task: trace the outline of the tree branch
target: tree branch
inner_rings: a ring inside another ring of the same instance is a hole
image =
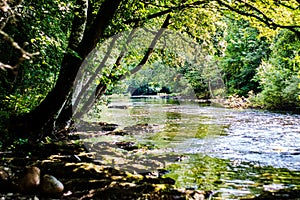
[[[97,44],[99,40],[103,37],[103,33],[109,24],[111,20],[114,16],[122,0],[104,0],[100,7],[96,18],[88,31],[84,33],[83,39],[82,40],[76,49],[76,52],[82,57],[80,58],[69,52],[65,54],[61,64],[59,75],[55,85],[51,91],[47,95],[45,99],[33,110],[31,112],[17,117],[13,120],[14,126],[10,128],[12,132],[16,133],[21,129],[20,133],[27,132],[36,136],[38,132],[41,133],[41,129],[45,128],[57,114],[73,88],[77,73],[84,59],[94,48]]]
[[[0,10],[1,10],[5,13],[9,11],[10,10],[10,6],[8,5],[7,0],[1,0],[0,3]]]
[[[74,11],[74,18],[72,24],[71,34],[69,40],[68,48],[75,50],[78,46],[81,41],[82,40],[86,25],[87,21],[88,5],[88,0],[77,0],[75,4],[76,6],[75,10]]]
[[[88,93],[86,93],[86,92],[98,75],[103,67],[104,67],[107,61],[116,42],[120,35],[115,35],[117,36],[114,36],[109,46],[105,56],[104,57],[94,73],[93,74],[88,80],[80,91],[78,95],[77,94],[76,99],[73,106],[75,108],[77,108],[80,101],[80,100],[88,98],[87,97]],[[130,44],[133,38],[133,37],[137,30],[135,25],[135,27],[130,33],[125,43],[124,49],[121,52],[116,60],[116,61],[111,70],[109,71],[112,71],[117,70],[120,65],[123,58],[126,54],[128,50],[127,46]],[[94,100],[92,99],[91,99],[87,101],[90,103]]]
[[[158,31],[151,43],[148,49],[143,58],[137,66],[138,67],[136,67],[130,71],[130,75],[135,73],[141,69],[146,63],[152,54],[154,50],[154,48],[157,43],[161,37],[163,33],[166,29],[170,23],[171,16],[169,15],[168,15],[165,20],[163,24],[159,30]]]
[[[10,65],[0,62],[0,69],[5,70],[9,69],[10,70],[16,75],[17,74],[17,70],[19,66],[24,60],[28,60],[32,58],[33,56],[38,55],[39,55],[39,52],[34,53],[30,53],[25,50],[16,42],[15,43],[14,39],[5,32],[3,30],[6,25],[10,19],[15,17],[14,12],[12,9],[12,7],[8,4],[7,0],[0,0],[0,14],[3,15],[1,19],[0,17],[0,35],[2,35],[3,39],[7,41],[14,49],[18,50],[21,54],[17,62],[14,66]]]
[[[133,74],[140,70],[142,66],[144,66],[146,62],[147,62],[154,50],[154,48],[169,24],[170,24],[170,20],[171,16],[169,15],[168,15],[160,29],[158,30],[149,47],[143,58],[137,66],[128,73],[125,76]],[[107,88],[107,84],[102,81],[101,80],[97,87],[95,92],[95,96],[91,95],[90,96],[87,100],[82,107],[80,111],[76,112],[74,115],[76,119],[80,118],[91,109],[94,104],[105,92]],[[116,60],[116,61],[111,71],[112,72],[116,70],[120,66],[121,62],[122,58],[123,59],[127,52],[127,47],[125,47],[121,52]],[[120,75],[116,75],[112,73],[110,73],[108,77],[106,77],[114,82],[119,81],[123,76],[124,78],[124,74]],[[126,44],[127,45],[131,42],[136,31],[136,29],[133,29],[129,35],[127,39]],[[77,95],[77,99],[85,99],[88,97],[86,96],[82,97]],[[105,64],[106,60],[104,59],[103,59],[100,65],[101,66]],[[89,81],[93,81],[95,79],[89,79]],[[109,51],[106,55],[110,55]]]
[[[287,4],[280,1],[275,1],[274,3],[285,7],[290,9],[294,11],[295,10],[299,9],[299,6],[295,7],[288,5]]]
[[[208,0],[204,0],[200,1],[197,1],[189,4],[185,4],[170,8],[167,9],[153,14],[151,14],[145,17],[141,18],[137,18],[129,20],[127,20],[124,22],[125,24],[136,23],[136,22],[148,20],[156,18],[162,16],[166,14],[168,14],[176,10],[182,10],[188,8],[196,7],[200,5],[202,5],[209,2]]]
[[[95,81],[95,79],[98,75],[100,71],[105,65],[105,64],[107,61],[116,42],[118,37],[116,36],[114,37],[113,37],[111,42],[110,43],[106,53],[100,64],[97,68],[95,72],[93,74],[85,84],[77,96],[73,106],[76,110],[77,109],[80,101],[82,101],[82,99],[86,99],[88,94],[87,91],[93,81]],[[90,104],[93,100],[94,99],[89,98],[88,103],[86,103],[86,104]],[[87,109],[85,104],[83,107],[81,110],[86,111]],[[75,117],[78,117],[77,114],[75,114]],[[93,98],[93,95],[89,95],[92,97]]]
[[[76,119],[80,118],[87,112],[91,109],[93,105],[105,91],[107,87],[105,83],[101,82],[98,85],[96,89],[96,94],[95,96],[90,94],[91,93],[86,92],[87,90],[91,85],[102,68],[104,67],[107,60],[110,55],[114,45],[118,37],[117,36],[119,35],[115,36],[114,36],[107,51],[105,56],[102,60],[100,64],[95,72],[89,79],[77,96],[75,102],[73,106],[76,110],[78,106],[80,101],[82,101],[82,99],[89,99],[85,102],[80,111],[76,112],[75,113],[74,115]],[[110,71],[112,71],[117,70],[117,69],[121,64],[121,62],[128,50],[127,46],[131,43],[133,37],[137,30],[136,26],[130,33],[126,41],[124,48],[120,53],[115,63]],[[88,98],[87,95],[91,95]],[[112,77],[111,75],[110,73],[110,77]]]
[[[30,53],[25,50],[21,47],[20,47],[18,43],[14,41],[12,37],[11,37],[6,33],[4,31],[0,30],[0,35],[2,35],[5,40],[10,43],[12,47],[13,47],[21,53],[21,57],[19,58],[17,63],[13,66],[1,63],[0,66],[0,68],[4,70],[7,69],[11,69],[15,74],[19,65],[25,60],[27,60],[31,58],[35,55],[39,55],[39,52],[34,53]]]
[[[278,28],[288,29],[295,33],[300,39],[300,31],[298,30],[296,30],[300,28],[300,26],[296,25],[283,25],[276,23],[270,18],[257,8],[245,2],[243,2],[246,8],[247,7],[252,11],[256,12],[259,14],[251,13],[247,12],[240,9],[235,8],[232,6],[226,3],[221,0],[216,0],[220,5],[224,6],[228,9],[236,13],[244,16],[253,18],[258,20],[273,29]],[[259,16],[260,15],[262,16]]]
[[[90,29],[85,31],[82,41],[79,46],[79,51],[80,55],[84,58],[95,48],[100,39],[103,35],[105,28],[106,28],[113,17],[120,4],[123,0],[109,0],[111,1],[105,0],[101,5],[98,11],[98,13],[93,23],[89,28]]]

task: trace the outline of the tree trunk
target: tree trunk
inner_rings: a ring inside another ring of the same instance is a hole
[[[41,104],[29,113],[18,117],[12,120],[12,123],[10,127],[10,131],[20,137],[30,138],[30,139],[35,141],[50,133],[45,129],[52,120],[55,119],[57,114],[65,103],[72,89],[78,71],[85,57],[91,52],[103,35],[105,29],[113,17],[118,8],[118,7],[122,0],[105,0],[100,7],[96,18],[89,30],[85,31],[82,41],[75,50],[76,53],[69,51],[65,55],[62,62],[60,72],[55,87],[48,94]]]
[[[139,71],[147,62],[151,56],[153,52],[156,45],[162,36],[164,32],[170,23],[171,16],[169,15],[168,14],[164,22],[161,27],[157,32],[141,61],[140,61],[138,65],[126,74],[118,75],[114,75],[114,73],[110,73],[107,78],[113,82],[114,83],[115,83],[120,80],[126,76],[129,76]],[[88,88],[89,84],[90,83],[87,83],[86,87],[84,86],[82,90],[77,97],[76,102],[75,100],[75,105],[76,105],[80,104],[78,102],[82,99],[87,99],[87,100],[83,105],[80,110],[75,112],[74,115],[76,119],[80,119],[86,113],[91,110],[95,102],[101,98],[101,97],[105,92],[107,88],[107,85],[102,80],[98,85],[94,94],[95,96],[91,95],[89,96],[85,96],[89,94],[84,94],[84,91]],[[112,72],[117,69],[120,65],[123,58],[127,52],[126,47],[125,50],[121,52],[114,65],[111,72]],[[104,59],[109,57],[111,52],[110,51],[113,47],[117,38],[115,36],[111,43],[106,55],[102,61],[102,62],[98,68],[98,69],[105,65],[106,59]],[[134,36],[135,30],[133,30],[129,36],[128,36],[126,45],[129,45]],[[89,80],[88,82],[91,82],[95,81],[96,76],[92,76]]]

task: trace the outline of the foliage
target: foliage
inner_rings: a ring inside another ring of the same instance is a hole
[[[122,88],[126,90],[121,91],[124,93],[129,92],[134,95],[146,94],[169,93],[184,95],[187,95],[190,90],[192,90],[191,86],[187,87],[189,84],[187,80],[178,72],[173,68],[160,61],[157,61],[152,64],[145,67],[135,74],[129,77],[112,90],[116,91]]]
[[[15,21],[7,25],[3,30],[13,36],[14,40],[20,44],[26,44],[26,49],[35,52],[39,52],[39,56],[35,56],[33,60],[26,61],[18,68],[17,75],[9,72],[2,73],[0,82],[1,86],[0,93],[1,100],[0,104],[1,110],[14,115],[20,114],[25,112],[29,112],[41,102],[54,85],[57,78],[59,68],[62,56],[66,49],[68,32],[70,26],[72,2],[66,2],[58,0],[54,1],[45,0],[37,2],[23,2],[15,11]],[[16,62],[16,53],[8,44],[4,43],[0,48],[2,53],[0,60],[9,63]],[[5,51],[8,47],[9,51]]]
[[[159,52],[154,48],[137,49],[123,52],[127,55],[121,57],[119,64],[115,63],[103,64],[102,74],[94,81],[104,89],[98,95],[103,95],[106,89],[112,90],[120,78],[138,69],[147,62],[149,69],[156,68],[158,72],[149,79],[137,75],[127,83],[133,87],[147,85],[158,91],[164,86],[172,91],[188,94],[183,85],[190,84],[199,98],[207,98],[217,91],[221,94],[223,83],[220,79],[222,71],[217,67],[221,66],[224,71],[226,84],[230,93],[245,95],[252,89],[256,92],[263,91],[259,98],[268,107],[278,107],[283,108],[283,104],[289,107],[296,105],[294,96],[298,95],[297,89],[297,77],[293,75],[298,69],[298,54],[296,37],[300,38],[299,26],[300,22],[299,13],[299,1],[275,1],[271,0],[261,1],[228,1],[224,0],[204,1],[189,0],[184,2],[177,0],[173,1],[123,1],[93,0],[89,1],[89,9],[86,18],[87,27],[80,45],[70,51],[67,47],[72,35],[77,33],[71,31],[71,26],[79,15],[80,1],[70,0],[66,1],[56,0],[52,1],[48,0],[38,1],[24,2],[15,7],[24,10],[20,12],[16,12],[3,29],[0,21],[1,29],[28,52],[39,52],[38,56],[20,63],[16,74],[7,70],[0,74],[0,113],[7,113],[3,117],[24,116],[25,112],[34,115],[22,124],[31,123],[33,128],[38,120],[40,128],[52,120],[48,118],[56,119],[65,105],[72,105],[67,103],[67,97],[73,89],[72,85],[81,63],[97,44],[101,47],[100,43],[115,35],[126,31],[131,32],[137,27],[145,27],[152,36],[145,41],[137,40],[136,43],[146,43],[152,40],[153,36],[158,35],[155,31],[161,27],[180,32],[181,36],[189,36],[200,50],[198,54],[194,55],[195,59],[181,59],[180,52]],[[17,64],[20,54],[13,45],[5,40],[5,34],[1,34],[0,48],[1,52],[0,63]],[[270,59],[267,39],[271,40],[281,29],[287,29],[294,33],[293,38],[288,34],[280,34],[274,42]],[[175,69],[176,73],[170,75],[159,70],[168,68]],[[120,49],[109,56],[112,58],[119,58],[121,51]],[[95,68],[103,61],[104,56],[98,58]],[[225,19],[229,16],[239,20]],[[7,8],[0,6],[0,12]],[[166,80],[173,83],[166,86]],[[187,50],[182,46],[180,51]],[[283,49],[286,41],[288,46]],[[262,88],[257,88],[259,82]],[[262,57],[266,61],[261,63]],[[189,83],[182,83],[185,79]],[[257,66],[261,67],[256,71]],[[252,79],[257,74],[256,79]],[[181,73],[182,77],[177,74]]]
[[[256,93],[260,91],[258,87],[258,82],[253,79],[256,72],[256,68],[260,65],[262,58],[267,58],[269,51],[269,45],[265,38],[258,38],[258,32],[256,28],[251,27],[247,21],[241,20],[238,21],[229,19],[227,25],[228,25],[227,34],[225,38],[227,45],[224,56],[220,58],[220,64],[224,70],[225,76],[225,80],[227,88],[229,94],[236,94],[240,96],[247,96],[248,92],[252,90]]]
[[[299,85],[299,79],[297,75],[300,68],[300,61],[299,56],[300,42],[298,37],[294,33],[285,30],[280,33],[275,39],[273,44],[271,47],[271,53],[269,59],[261,63],[257,73],[256,78],[260,83],[262,90],[261,94],[258,95],[257,100],[265,107],[271,109],[289,109],[294,110],[295,108],[300,106],[298,95],[300,95],[300,92],[297,86]]]
[[[229,1],[217,0],[220,4],[228,9],[226,13],[234,14],[236,18],[241,19],[245,19],[250,22],[251,26],[256,27],[259,31],[261,37],[263,36],[269,38],[270,40],[279,33],[281,29],[286,29],[290,30],[299,36],[300,36],[299,27],[300,22],[299,7],[300,2],[296,0],[284,1],[280,0],[276,1],[272,0],[247,1],[241,1],[237,0]]]

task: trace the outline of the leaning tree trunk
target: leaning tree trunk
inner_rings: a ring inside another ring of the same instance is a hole
[[[49,134],[49,130],[44,128],[49,127],[49,123],[52,124],[58,113],[65,103],[73,87],[77,73],[83,61],[86,57],[94,48],[103,35],[103,33],[116,12],[122,0],[105,0],[101,5],[98,11],[98,13],[93,23],[85,33],[79,45],[67,53],[65,55],[62,62],[60,72],[55,86],[48,94],[41,104],[29,113],[12,120],[12,126],[10,126],[10,131],[20,137],[30,138],[32,140],[38,140],[45,135]],[[73,44],[68,44],[71,49]],[[85,0],[81,0],[82,3]],[[75,16],[74,20],[76,20]]]
[[[76,3],[77,7],[75,8],[74,13],[76,13],[73,20],[71,34],[69,40],[68,48],[74,51],[77,49],[83,38],[87,22],[88,16],[88,10],[89,6],[88,4],[88,0],[77,0]],[[51,122],[47,124],[48,128],[47,127],[49,133],[52,129],[54,131],[63,129],[67,125],[68,121],[72,118],[72,89],[71,89],[61,108],[56,115],[52,116]]]
[[[122,60],[127,52],[127,49],[121,52],[116,60],[116,61],[111,70],[111,72],[106,78],[110,80],[113,84],[119,81],[123,78],[130,75],[134,74],[140,70],[147,62],[151,56],[157,43],[158,43],[164,32],[167,28],[170,23],[171,16],[168,14],[165,20],[161,27],[156,33],[143,57],[137,66],[127,73],[118,75],[114,73],[120,66]],[[105,93],[107,88],[107,84],[102,79],[96,88],[95,92],[95,96],[91,95],[89,96],[85,96],[89,94],[83,94],[84,92],[90,84],[88,84],[96,79],[92,76],[84,87],[79,94],[75,102],[75,107],[81,99],[88,99],[81,107],[80,111],[77,110],[74,114],[74,117],[77,119],[81,118],[85,114],[92,109],[95,102],[100,99],[101,96]],[[110,56],[110,51],[113,47],[115,43],[115,37],[111,43],[109,49],[110,49],[102,61],[98,69],[102,68],[106,62],[106,58]],[[126,45],[130,45],[130,43],[134,36],[136,29],[132,30],[127,39]]]

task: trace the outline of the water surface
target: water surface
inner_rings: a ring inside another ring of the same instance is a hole
[[[178,186],[199,189],[211,190],[215,191],[213,199],[238,199],[242,197],[251,197],[259,194],[264,191],[276,191],[282,189],[298,189],[300,185],[300,137],[300,119],[300,115],[283,114],[254,110],[236,110],[185,101],[179,101],[170,99],[152,98],[140,99],[119,98],[111,100],[110,105],[120,105],[127,106],[127,109],[109,108],[104,108],[99,121],[119,124],[121,129],[128,126],[142,123],[163,125],[162,129],[156,133],[131,136],[125,139],[136,141],[140,143],[151,143],[155,148],[151,153],[147,153],[148,158],[143,156],[144,161],[164,155],[180,155],[179,159],[166,166],[171,172],[166,175],[175,179]],[[124,137],[117,137],[110,140],[124,140]]]

